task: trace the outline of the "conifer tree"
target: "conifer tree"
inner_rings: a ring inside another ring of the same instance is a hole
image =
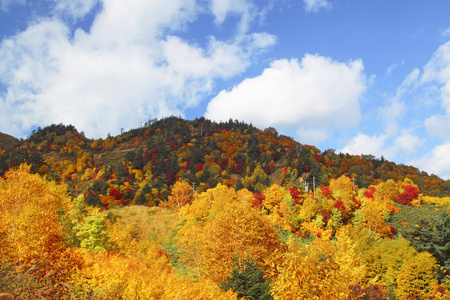
[[[236,259],[235,261],[231,276],[227,281],[221,284],[221,287],[225,292],[231,289],[238,294],[238,298],[253,299],[268,300],[273,299],[270,293],[270,280],[264,279],[264,272],[260,269],[255,261],[249,258],[247,258],[244,262],[243,266],[240,266]]]

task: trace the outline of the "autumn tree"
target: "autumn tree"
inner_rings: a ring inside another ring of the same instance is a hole
[[[183,206],[192,202],[193,198],[193,187],[192,187],[185,181],[177,181],[172,188],[172,195],[168,197],[168,200],[169,204],[175,207],[179,210]]]

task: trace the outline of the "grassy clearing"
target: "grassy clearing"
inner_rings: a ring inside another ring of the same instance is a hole
[[[125,225],[131,224],[133,226],[133,230],[138,235],[140,240],[151,240],[163,246],[169,243],[171,243],[176,230],[176,225],[178,221],[178,216],[176,212],[168,209],[156,207],[150,207],[138,205],[129,206],[118,208],[114,208],[109,211],[115,216]]]

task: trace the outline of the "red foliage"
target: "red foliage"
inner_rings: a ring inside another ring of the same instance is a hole
[[[113,197],[117,200],[121,199],[122,197],[121,193],[115,188],[113,187],[111,187],[109,193],[109,195]]]
[[[330,212],[328,210],[324,209],[321,212],[322,218],[323,216],[323,220],[325,224],[326,226],[327,224],[330,219]]]
[[[411,196],[413,200],[416,199],[418,199],[419,193],[419,192],[418,188],[410,185],[406,185],[405,188],[405,192],[406,192]]]
[[[410,185],[406,185],[408,186],[405,186],[405,191],[397,196],[397,202],[401,204],[411,206],[412,204],[411,205],[412,200],[418,199],[419,193],[418,189],[415,187]]]
[[[177,177],[176,178],[177,174],[176,173],[172,171],[168,171],[166,174],[166,179],[169,185],[173,185],[176,181]]]
[[[353,285],[348,288],[352,291],[348,299],[360,299],[364,300],[373,299],[387,299],[387,293],[386,289],[382,286],[378,285],[372,285],[362,288],[361,287],[361,286],[357,284],[358,285]]]
[[[262,203],[265,198],[265,195],[263,193],[257,194],[259,193],[254,193],[252,202],[252,206],[257,209],[260,210],[262,207]]]
[[[316,234],[316,237],[320,238],[322,235],[320,231],[319,231],[317,232],[316,232],[315,236]]]
[[[293,200],[293,205],[295,205],[299,203],[301,199],[301,195],[300,190],[294,187],[290,187],[289,189],[291,196]]]
[[[334,204],[335,208],[336,208],[340,211],[344,211],[345,210],[345,206],[342,200],[341,199],[337,199],[339,200],[336,200]]]
[[[225,170],[228,166],[229,160],[230,159],[226,158],[222,160],[220,164],[220,166],[221,170]]]
[[[396,233],[397,231],[394,227],[390,226],[390,229],[392,233]]]
[[[201,163],[197,163],[195,166],[198,171],[202,171],[203,169],[203,164]]]
[[[332,193],[331,189],[327,186],[326,187],[322,187],[321,189],[322,195],[322,197],[327,198],[327,199],[332,198]]]
[[[373,195],[376,190],[374,186],[369,186],[371,187],[368,187],[364,194],[366,198],[368,198],[373,199],[374,195]]]

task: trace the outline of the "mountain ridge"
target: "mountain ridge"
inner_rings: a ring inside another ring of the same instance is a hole
[[[174,183],[180,180],[185,180],[199,191],[214,187],[219,183],[239,188],[247,188],[252,192],[259,193],[272,184],[276,183],[288,187],[310,189],[328,185],[328,180],[345,175],[351,177],[356,186],[365,188],[380,181],[392,180],[401,181],[407,178],[413,181],[425,195],[448,196],[450,183],[411,166],[399,164],[369,155],[353,155],[338,153],[332,149],[322,151],[314,146],[301,144],[290,137],[279,135],[276,129],[270,127],[262,130],[238,120],[217,123],[203,118],[189,120],[173,117],[149,120],[142,127],[123,132],[119,135],[96,139],[88,139],[72,125],[55,124],[35,130],[26,140],[18,141],[17,149],[5,149],[0,157],[0,175],[4,175],[7,170],[25,162],[31,164],[32,171],[69,185],[71,193],[88,195],[95,193],[99,198],[92,196],[98,205],[121,200],[125,203],[137,202],[145,186],[146,197],[140,199],[140,203],[152,205],[166,200]],[[108,198],[111,194],[103,183],[119,191],[115,199],[101,199],[100,195]]]

